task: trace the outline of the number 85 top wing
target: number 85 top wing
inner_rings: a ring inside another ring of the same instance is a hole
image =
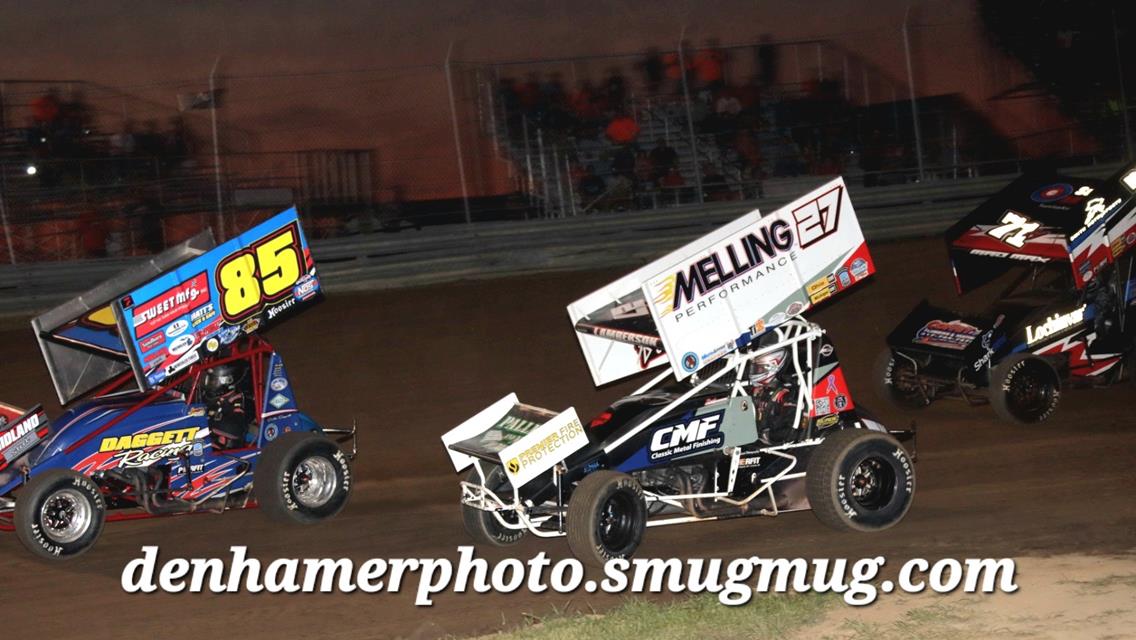
[[[292,208],[118,296],[113,304],[118,330],[140,387],[149,388],[244,335],[253,333],[273,324],[319,298],[321,290],[314,263],[295,208]]]

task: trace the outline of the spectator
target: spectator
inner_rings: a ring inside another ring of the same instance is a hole
[[[605,134],[613,143],[622,145],[629,144],[635,141],[640,132],[640,128],[633,118],[625,113],[623,113],[612,119],[605,130]]]
[[[671,170],[677,167],[678,154],[675,149],[669,146],[664,137],[659,137],[656,141],[656,143],[649,153],[652,172],[651,179],[655,181],[659,181],[670,173]]]
[[[629,144],[625,144],[618,147],[612,157],[612,172],[614,176],[621,177],[625,177],[634,182],[634,176],[636,160],[634,147]]]
[[[31,106],[32,117],[37,126],[48,132],[52,131],[57,123],[60,113],[60,102],[57,88],[52,87],[48,92],[32,101]]]
[[[626,109],[627,105],[625,80],[618,70],[613,68],[609,70],[607,79],[605,80],[604,93],[607,100],[607,108],[617,113],[622,112]]]
[[[757,63],[759,71],[759,78],[762,84],[768,87],[777,84],[778,68],[778,51],[769,34],[762,34],[760,37],[760,44],[757,50]]]
[[[719,42],[715,37],[707,40],[705,48],[695,52],[692,64],[694,74],[698,87],[717,90],[724,86],[724,78],[726,58],[725,54],[719,47]]]
[[[595,173],[594,166],[589,164],[585,167],[584,172],[578,183],[578,189],[583,196],[585,201],[585,206],[589,205],[601,196],[606,190],[606,185],[603,179]]]
[[[665,64],[662,56],[656,47],[648,48],[644,59],[637,65],[643,75],[644,81],[648,96],[654,96],[659,94],[661,87],[666,76],[665,71]]]

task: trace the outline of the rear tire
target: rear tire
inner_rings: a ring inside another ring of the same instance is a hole
[[[566,527],[567,540],[572,553],[585,564],[599,567],[611,559],[630,557],[641,543],[648,515],[642,487],[635,479],[626,474],[609,470],[599,470],[581,480],[569,499]]]
[[[813,453],[807,468],[806,490],[813,513],[823,523],[837,530],[866,532],[886,529],[901,521],[911,506],[915,487],[914,466],[907,452],[891,434],[866,429],[850,428],[833,433],[825,438]]]
[[[347,457],[336,444],[321,434],[310,432],[291,432],[282,435],[265,446],[254,472],[254,494],[261,508],[268,517],[279,522],[310,524],[330,518],[338,514],[345,506],[351,491],[352,479],[350,466]]]
[[[17,496],[14,523],[18,539],[28,550],[41,559],[58,560],[74,558],[88,551],[99,538],[105,521],[106,502],[98,486],[88,477],[67,469],[52,469],[33,477]]]
[[[989,395],[992,407],[1000,418],[1018,424],[1035,424],[1047,420],[1055,411],[1060,400],[1061,382],[1058,372],[1048,361],[1027,353],[1012,355],[1001,362],[992,370]]]
[[[929,405],[930,401],[918,386],[914,382],[915,369],[913,364],[905,358],[896,355],[891,348],[886,348],[878,355],[873,368],[873,381],[879,396],[901,410],[919,410]]]
[[[494,513],[463,504],[462,509],[463,524],[467,533],[476,543],[501,547],[513,545],[525,536],[525,529],[511,529],[501,525]],[[512,489],[501,467],[495,465],[486,476],[485,486],[503,499],[507,499],[512,493]],[[476,468],[467,473],[466,481],[475,484],[481,484],[481,477]],[[503,497],[502,491],[507,492]]]

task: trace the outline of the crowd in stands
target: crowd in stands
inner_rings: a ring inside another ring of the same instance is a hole
[[[571,181],[584,209],[650,208],[660,204],[694,201],[696,185],[700,182],[704,201],[761,197],[766,178],[812,174],[836,174],[854,166],[870,171],[903,164],[909,151],[897,141],[871,129],[860,140],[849,123],[856,118],[855,108],[844,99],[842,83],[832,79],[785,85],[778,77],[778,49],[764,37],[762,44],[747,50],[725,50],[713,38],[697,49],[684,42],[682,54],[650,48],[632,69],[610,68],[599,83],[587,78],[568,88],[561,72],[529,73],[523,78],[501,77],[497,94],[514,151],[535,155],[538,131],[542,149],[554,149],[569,160]],[[734,57],[748,52],[753,58],[735,66]],[[696,141],[691,145],[691,127]]]
[[[94,112],[81,90],[74,90],[66,99],[57,88],[51,88],[28,103],[26,125],[20,129],[7,131],[6,160],[24,163],[42,188],[52,188],[82,181],[86,184],[100,184],[167,177],[192,164],[197,142],[182,116],[171,116],[163,129],[155,118],[138,125],[127,118],[116,131],[106,132],[98,129]]]

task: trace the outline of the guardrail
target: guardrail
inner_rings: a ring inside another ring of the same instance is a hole
[[[642,264],[756,207],[770,212],[814,185],[807,185],[798,192],[751,201],[735,201],[643,212],[611,213],[556,219],[427,227],[419,231],[379,233],[312,242],[323,283],[329,292],[386,289],[532,273],[594,269]],[[877,241],[925,236],[939,233],[1013,178],[1009,176],[989,177],[865,189],[850,183],[849,190],[867,239]],[[135,263],[139,259],[104,259],[96,260],[0,266],[0,314],[27,314],[78,294]],[[1105,175],[1116,167],[1097,166],[1074,169],[1066,173],[1077,176]]]

